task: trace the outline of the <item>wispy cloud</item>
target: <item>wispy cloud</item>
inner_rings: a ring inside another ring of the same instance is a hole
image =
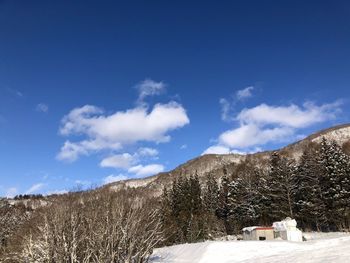
[[[37,103],[36,110],[36,111],[46,113],[48,113],[49,108],[47,104],[43,103],[39,103],[38,105]]]
[[[114,182],[128,179],[129,178],[125,175],[121,174],[115,175],[112,174],[108,176],[103,179],[103,184],[108,184]]]
[[[165,92],[166,85],[162,82],[157,82],[150,79],[146,79],[138,84],[136,87],[138,89],[139,95],[137,101],[138,104],[143,105],[144,103],[145,98],[150,96],[159,95]]]
[[[10,187],[12,188],[8,188],[6,191],[5,196],[8,198],[12,198],[18,193],[18,189],[15,187]]]
[[[243,89],[237,91],[236,94],[236,98],[239,100],[243,100],[247,98],[252,97],[252,92],[254,89],[254,87],[252,86],[248,86],[250,87],[247,87]]]
[[[13,88],[9,88],[8,86],[7,90],[8,92],[14,96],[15,96],[19,98],[20,98],[24,97],[24,94],[20,91]]]
[[[223,98],[222,97],[219,101],[219,102],[221,106],[221,119],[224,121],[228,121],[232,120],[231,111],[231,104],[227,99]]]
[[[88,187],[92,185],[92,183],[90,181],[86,180],[81,180],[77,179],[79,180],[75,180],[75,184],[79,187]]]
[[[46,185],[42,183],[38,183],[33,185],[24,193],[27,194],[31,194],[35,193],[40,190]]]
[[[221,107],[221,119],[228,122],[234,120],[234,109],[238,102],[241,102],[248,98],[253,96],[252,92],[255,88],[252,86],[250,86],[243,89],[239,90],[233,95],[229,98],[220,98],[219,102]]]
[[[186,145],[188,144],[184,144],[180,146],[181,151],[182,150],[187,149],[188,146]]]

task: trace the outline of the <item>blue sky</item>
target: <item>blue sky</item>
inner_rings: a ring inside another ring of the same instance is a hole
[[[350,5],[347,1],[127,1],[5,1],[0,1],[0,195],[9,196],[21,193],[50,193],[70,190],[77,186],[87,187],[125,178],[143,177],[161,171],[167,171],[192,158],[208,152],[249,152],[278,148],[317,130],[349,121],[350,69]]]

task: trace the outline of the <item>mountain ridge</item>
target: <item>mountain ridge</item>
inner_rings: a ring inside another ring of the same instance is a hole
[[[303,139],[287,145],[279,149],[259,152],[245,155],[232,153],[226,154],[207,154],[196,157],[186,162],[167,172],[158,173],[158,174],[143,178],[130,179],[111,183],[102,187],[105,188],[109,188],[112,190],[116,190],[128,188],[140,188],[147,189],[154,193],[154,195],[160,195],[161,192],[164,186],[170,185],[174,178],[178,176],[186,174],[186,175],[197,174],[202,181],[208,173],[213,173],[217,178],[221,177],[224,166],[231,165],[237,165],[248,159],[254,162],[257,166],[261,165],[263,166],[267,163],[271,153],[277,151],[286,156],[298,160],[305,148],[311,143],[319,143],[323,137],[329,140],[335,140],[341,147],[346,143],[350,144],[350,123],[346,123],[327,128],[313,133]]]

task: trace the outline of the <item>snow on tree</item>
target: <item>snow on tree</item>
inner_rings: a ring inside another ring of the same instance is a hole
[[[324,229],[327,227],[326,208],[322,196],[323,194],[320,185],[320,172],[321,168],[318,161],[316,149],[309,147],[303,152],[296,170],[294,179],[297,186],[295,193],[295,209],[296,213],[295,215],[298,220],[298,224],[305,228],[313,229],[314,227],[318,230]]]

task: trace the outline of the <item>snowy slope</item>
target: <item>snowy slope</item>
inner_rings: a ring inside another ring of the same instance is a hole
[[[150,261],[154,263],[164,262],[171,263],[227,263],[242,262],[246,263],[251,262],[267,263],[296,262],[315,263],[332,262],[337,263],[350,262],[350,235],[343,235],[342,237],[321,239],[298,243],[283,241],[209,241],[201,243],[179,245],[156,249],[153,254]]]
[[[168,172],[164,172],[150,177],[145,178],[131,179],[112,183],[105,186],[110,188],[112,190],[116,190],[130,188],[142,188],[151,192],[155,196],[159,196],[162,192],[164,186],[169,186],[176,176],[198,174],[200,180],[205,180],[206,175],[210,173],[218,178],[220,178],[223,174],[223,167],[235,164],[236,165],[246,160],[247,158],[258,167],[264,168],[268,162],[271,152],[267,151],[248,155],[230,154],[214,154],[202,155],[187,162]],[[323,137],[329,140],[334,140],[341,146],[345,143],[350,143],[350,124],[344,124],[317,132],[299,141],[282,148],[279,151],[285,156],[298,160],[302,154],[303,151],[311,142],[320,143]]]

